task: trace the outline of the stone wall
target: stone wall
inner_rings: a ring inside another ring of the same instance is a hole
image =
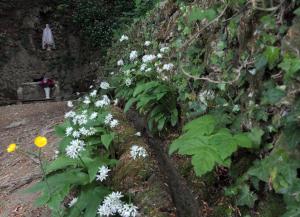
[[[61,92],[63,96],[68,96],[74,92],[85,90],[94,77],[95,65],[90,64],[92,57],[91,53],[81,51],[86,48],[82,44],[78,33],[67,14],[60,14],[55,1],[49,2],[42,0],[14,0],[8,1],[4,0],[0,0],[0,105],[5,103],[9,100],[17,98],[17,89],[23,82],[30,82],[40,77],[45,73],[48,77],[59,81],[61,88]],[[54,35],[56,45],[56,49],[51,51],[42,50],[41,43],[43,29],[46,23],[49,23]]]

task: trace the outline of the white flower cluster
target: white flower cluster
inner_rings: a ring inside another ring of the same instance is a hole
[[[204,90],[204,91],[199,93],[198,97],[199,101],[203,103],[205,105],[207,105],[207,101],[212,100],[215,98],[215,94],[213,90]]]
[[[113,119],[113,117],[111,113],[110,113],[108,114],[107,114],[104,120],[104,124],[110,126],[112,128],[114,128],[119,125],[119,121],[117,119]]]
[[[73,107],[73,102],[72,101],[68,101],[67,104],[68,107],[71,108]]]
[[[156,59],[156,56],[152,54],[148,55],[144,55],[142,58],[142,61],[145,63],[151,62]]]
[[[129,40],[128,36],[124,35],[123,34],[119,40],[121,42],[126,41],[124,40]]]
[[[90,96],[93,97],[95,97],[97,94],[97,90],[92,90],[94,91],[90,92]]]
[[[104,166],[99,167],[98,174],[97,172],[96,179],[97,181],[101,181],[101,182],[105,180],[108,176],[108,173],[110,170],[108,167],[103,165]]]
[[[136,146],[138,145],[133,145],[131,148],[130,152],[131,158],[135,159],[134,160],[138,158],[144,158],[148,156],[148,154],[145,148],[144,147]]]
[[[97,118],[98,114],[97,112],[94,112],[90,115],[89,119],[91,120],[95,120],[93,119]]]
[[[110,100],[107,95],[103,95],[101,100],[96,101],[95,104],[96,107],[100,107],[101,108],[110,104]]]
[[[161,53],[166,53],[171,49],[168,47],[162,47],[160,50]]]
[[[89,97],[87,96],[85,96],[83,102],[83,103],[87,105],[91,103],[91,101]]]
[[[123,66],[124,64],[124,62],[121,58],[119,61],[118,59],[117,65],[119,66]]]
[[[104,81],[100,83],[100,88],[105,90],[110,88],[110,84],[107,82]]]
[[[135,50],[133,51],[131,51],[130,56],[130,61],[131,61],[135,60],[138,56],[138,52]]]
[[[76,139],[72,141],[71,141],[70,145],[66,147],[65,151],[66,151],[67,156],[73,159],[77,158],[79,156],[80,152],[84,150],[84,148],[85,144],[83,140]]]
[[[131,78],[126,78],[125,80],[125,84],[128,88],[132,83],[132,82]]]
[[[72,121],[74,125],[78,124],[79,126],[87,124],[88,120],[87,115],[82,113],[83,114],[77,114],[73,117]]]
[[[163,70],[170,71],[174,68],[174,65],[171,63],[167,63],[169,64],[164,64],[163,66]]]
[[[147,46],[151,45],[151,42],[149,41],[145,41],[144,45]]]
[[[68,206],[70,207],[74,206],[74,204],[79,200],[77,199],[79,198],[75,197],[69,202]]]
[[[105,198],[102,204],[98,206],[98,211],[97,213],[101,216],[109,216],[118,214],[122,217],[136,217],[138,214],[137,207],[132,204],[126,204],[121,201],[121,199],[123,196],[121,192],[112,192],[112,193],[105,197]]]

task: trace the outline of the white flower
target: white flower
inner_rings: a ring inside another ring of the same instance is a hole
[[[252,75],[255,75],[257,71],[256,70],[255,68],[251,69],[247,71]]]
[[[165,53],[169,51],[169,47],[162,47],[160,50],[161,53]]]
[[[148,154],[145,148],[135,145],[134,144],[131,148],[130,152],[131,158],[135,159],[134,160],[141,157],[144,158],[148,156]]]
[[[66,130],[65,134],[66,136],[70,136],[73,130],[73,128],[71,127],[67,127]]]
[[[167,63],[169,64],[164,64],[163,66],[163,70],[170,71],[174,68],[174,65],[171,63]]]
[[[54,153],[53,160],[57,159],[60,152],[57,150],[55,150]]]
[[[110,72],[110,75],[114,75],[115,72]]]
[[[83,103],[87,105],[91,103],[91,102],[88,96],[85,96],[84,101],[83,99]]]
[[[113,118],[112,114],[110,113],[108,114],[107,114],[104,120],[104,123],[107,125],[109,125],[111,121]]]
[[[135,50],[133,51],[131,51],[130,56],[130,61],[131,61],[135,60],[138,56],[138,52]]]
[[[89,118],[90,120],[94,120],[98,115],[98,113],[97,112],[93,112],[90,116]]]
[[[115,98],[117,99],[113,100],[115,106],[118,104],[119,100],[120,99]]]
[[[125,76],[129,76],[130,74],[130,70],[126,70],[123,72]]]
[[[142,59],[144,63],[151,62],[156,59],[156,56],[151,54],[149,55],[144,55],[142,58]]]
[[[124,35],[123,34],[119,40],[121,42],[129,39],[128,36]]]
[[[65,152],[66,150],[66,155],[71,158],[74,159],[78,157],[79,153],[83,150],[85,145],[84,141],[76,139],[76,140],[71,141],[70,145],[66,147]]]
[[[137,207],[132,204],[127,204],[122,202],[121,199],[123,197],[122,193],[118,192],[112,192],[112,193],[106,196],[102,203],[102,204],[99,205],[97,214],[98,213],[101,216],[106,216],[106,217],[118,214],[122,217],[136,217],[138,214]]]
[[[143,63],[140,68],[141,71],[144,71],[146,69],[147,65],[144,63]]]
[[[119,61],[118,59],[117,65],[119,66],[123,66],[124,64],[124,62],[121,58]]]
[[[164,56],[160,53],[158,53],[157,56],[158,59],[160,59]]]
[[[65,114],[65,118],[71,118],[75,116],[77,114],[73,111],[70,111]]]
[[[151,42],[149,41],[145,41],[144,45],[147,46],[151,45]]]
[[[105,82],[101,82],[100,85],[101,90],[102,89],[106,89],[105,90],[109,88],[110,88],[110,87],[109,83],[104,81]]]
[[[233,109],[231,110],[234,112],[239,112],[240,110],[240,106],[238,105],[234,105]]]
[[[73,106],[73,102],[72,101],[68,101],[67,104],[68,107],[72,108]]]
[[[73,131],[72,136],[75,138],[79,138],[81,134],[80,133],[79,131]]]
[[[205,105],[207,105],[207,100],[213,100],[215,98],[215,94],[213,90],[204,90],[204,91],[199,93],[198,97],[199,101],[203,103]]]
[[[150,72],[152,69],[153,68],[148,68],[144,71],[146,72]]]
[[[128,77],[125,81],[125,85],[129,87],[132,83],[132,80],[129,78]]]
[[[158,73],[161,73],[163,70],[159,67],[156,68],[156,69]]]
[[[136,217],[138,213],[138,210],[137,212],[138,207],[137,207],[132,204],[124,204],[121,210],[119,210],[119,214],[123,217]]]
[[[113,128],[114,128],[119,125],[119,124],[118,120],[115,119],[110,122],[110,127]]]
[[[123,207],[123,203],[121,200],[122,196],[123,197],[122,193],[118,192],[112,192],[112,193],[105,197],[104,201],[103,201],[102,205],[99,205],[97,214],[98,213],[101,216],[108,216],[117,214]]]
[[[96,101],[95,104],[96,107],[101,107],[101,108],[110,104],[110,100],[107,95],[103,95],[101,100]]]
[[[98,174],[97,172],[96,179],[97,181],[101,181],[101,182],[107,178],[108,176],[108,172],[111,170],[106,166],[101,166],[100,168],[99,166]]]
[[[93,90],[90,94],[91,97],[93,97],[97,95],[97,90]]]
[[[93,85],[90,85],[89,88],[92,89],[93,87]]]
[[[87,115],[81,114],[79,115],[74,116],[72,120],[73,124],[84,125],[88,122],[88,120],[86,116]]]
[[[141,136],[141,132],[137,132],[137,133],[133,135],[138,136],[140,137]]]
[[[71,207],[78,201],[78,198],[77,197],[73,198],[69,203],[68,206]]]

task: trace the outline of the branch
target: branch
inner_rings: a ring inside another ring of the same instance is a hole
[[[253,64],[253,61],[249,62],[247,61],[248,57],[241,66],[237,69],[236,70],[237,74],[236,76],[233,80],[227,81],[213,80],[207,77],[204,77],[194,76],[185,71],[181,65],[180,66],[181,71],[182,69],[183,74],[187,75],[186,76],[195,80],[202,80],[207,81],[211,83],[222,84],[232,84],[238,81],[241,75],[241,70],[247,66],[248,65]]]

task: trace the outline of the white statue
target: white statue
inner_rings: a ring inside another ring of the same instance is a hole
[[[50,51],[51,49],[52,48],[50,47],[55,48],[55,44],[53,35],[51,30],[48,23],[47,25],[46,23],[46,27],[43,31],[42,44],[42,48],[45,49],[46,49]]]

